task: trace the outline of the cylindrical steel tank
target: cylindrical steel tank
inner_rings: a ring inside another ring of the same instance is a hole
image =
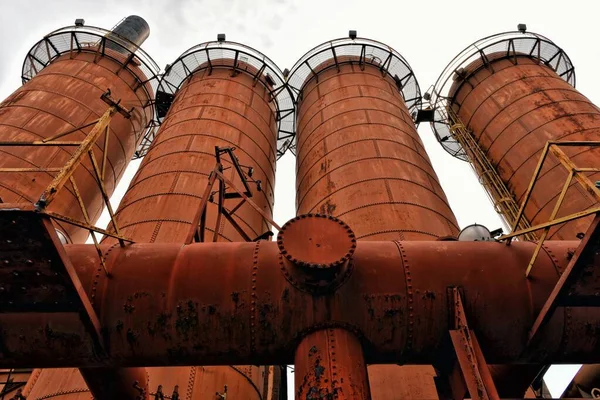
[[[185,243],[200,205],[202,196],[208,183],[208,178],[216,163],[215,148],[235,147],[234,153],[246,174],[249,167],[253,168],[252,179],[262,181],[261,192],[251,181],[252,201],[268,215],[272,216],[275,170],[275,163],[278,152],[279,110],[291,104],[291,97],[285,87],[282,74],[273,62],[255,50],[233,42],[209,42],[190,48],[168,68],[159,90],[174,97],[157,134],[120,204],[116,216],[121,233],[139,242]],[[205,399],[227,390],[227,397],[238,399],[267,399],[280,382],[273,382],[273,368],[262,366],[230,366],[226,367],[148,368],[151,391],[162,385],[165,394],[170,394],[175,386],[190,399]],[[246,202],[231,215],[251,239],[270,229],[270,224]],[[218,241],[235,242],[245,241],[242,235],[223,217],[218,230]],[[217,204],[218,194],[214,194],[214,202],[208,204],[205,234],[206,241],[212,241],[218,211]],[[223,173],[241,189],[242,184],[229,156],[222,155]],[[240,200],[232,199],[224,202],[225,209],[231,212]],[[212,191],[219,190],[216,184]],[[109,238],[104,242],[115,242]]]
[[[438,140],[449,153],[458,158],[468,160],[467,152],[463,149],[459,138],[454,135],[452,125],[457,124],[464,125],[518,204],[522,203],[543,150],[548,141],[597,141],[600,137],[600,110],[574,88],[575,82],[574,68],[568,56],[550,40],[540,35],[526,32],[507,32],[481,39],[465,49],[451,61],[434,85],[431,101],[435,108],[435,117],[432,126]],[[532,226],[548,221],[568,174],[553,155],[548,155],[524,212],[524,216]],[[522,396],[526,387],[537,374],[542,366],[513,367],[497,366],[493,371],[497,380],[507,385],[512,382],[511,397]],[[560,208],[559,217],[592,207],[597,203],[574,179]],[[553,239],[576,240],[578,232],[585,232],[591,221],[590,217],[551,228],[548,237]],[[600,154],[598,148],[576,147],[564,149],[578,167],[594,167]],[[598,176],[589,175],[592,180]]]
[[[153,143],[131,183],[117,212],[121,232],[141,242],[184,242],[207,184],[209,175],[216,165],[215,147],[233,147],[240,164],[255,169],[252,178],[262,182],[262,191],[257,191],[254,184],[252,200],[269,215],[272,215],[278,126],[277,119],[277,106],[272,97],[274,88],[266,78],[254,79],[258,69],[248,61],[240,61],[251,56],[237,56],[238,70],[233,73],[234,49],[230,54],[214,53],[220,51],[219,43],[214,43],[214,49],[201,45],[191,49],[169,68],[162,86],[165,91],[177,89],[176,96]],[[260,214],[248,204],[243,204],[232,216],[253,239],[271,228]],[[224,222],[218,229],[219,241],[244,241],[231,224]],[[209,202],[206,225],[206,237],[212,239],[217,215],[215,202]],[[243,187],[228,156],[223,156],[224,174],[238,186]],[[250,53],[251,49],[239,45],[241,54]],[[194,54],[204,56],[202,63],[194,60]],[[275,67],[273,63],[269,68],[273,76]],[[186,71],[194,72],[184,80]],[[236,205],[225,204],[230,210]],[[219,188],[215,184],[213,192]]]
[[[571,61],[563,51],[545,37],[531,33],[508,32],[483,39],[463,51],[446,69],[436,83],[434,95],[440,102],[437,107],[451,110],[468,129],[518,203],[522,203],[545,145],[549,141],[598,141],[600,137],[600,110],[574,88],[575,78]],[[545,162],[524,213],[532,225],[548,221],[568,174],[555,157],[549,154]],[[568,215],[594,206],[596,202],[574,179],[557,216]],[[600,149],[583,146],[563,149],[578,167],[596,167]],[[579,232],[585,232],[591,220],[587,217],[551,229],[548,238],[574,240]],[[463,156],[443,120],[437,120],[433,125],[439,139],[444,147],[459,157]],[[591,181],[599,180],[600,174],[590,174]]]
[[[124,53],[102,48],[101,42],[109,43],[108,32],[98,28],[78,27],[67,27],[49,34],[31,49],[26,58],[23,69],[24,85],[0,104],[0,140],[8,142],[41,140],[86,125],[102,116],[109,106],[100,97],[110,88],[112,98],[119,100],[125,108],[135,107],[129,120],[117,113],[110,122],[110,136],[106,153],[107,163],[105,179],[106,190],[110,196],[124,171],[147,125],[153,117],[153,108],[150,104],[153,95],[151,86],[147,82],[158,72],[150,58],[141,52],[136,55],[136,62],[124,64],[128,57]],[[76,147],[29,147],[1,147],[0,168],[61,168],[75,151]],[[0,188],[0,198],[7,203],[35,203],[56,173],[38,172],[4,173]],[[89,214],[90,220],[95,221],[102,211],[103,203],[90,160],[86,156],[81,166],[75,170],[74,177]],[[72,187],[68,183],[54,201],[50,209],[64,216],[84,220]],[[88,234],[86,230],[59,222],[57,227],[73,242],[83,242]],[[89,126],[60,139],[66,141],[81,141],[94,126]],[[99,163],[103,160],[104,134],[94,146],[94,154]]]
[[[152,101],[157,83],[158,68],[152,59],[139,48],[149,34],[149,27],[141,17],[129,16],[116,26],[114,32],[118,32],[130,25],[132,21],[146,26],[146,30],[116,37],[113,32],[94,27],[78,26],[66,27],[50,33],[30,50],[25,60],[22,73],[24,85],[0,105],[0,141],[38,141],[85,125],[102,116],[109,106],[100,96],[110,89],[110,96],[128,110],[133,109],[129,120],[117,113],[111,118],[108,147],[104,148],[104,134],[99,139],[93,148],[96,159],[100,164],[106,151],[107,168],[104,182],[109,197],[115,188],[155,113]],[[36,369],[23,392],[30,398],[61,398],[67,396],[90,396],[88,387],[77,369]],[[6,147],[1,149],[0,165],[6,168],[61,168],[75,151],[76,147],[58,147]],[[55,173],[4,173],[0,189],[0,196],[5,203],[36,202]],[[80,167],[75,170],[74,177],[92,223],[98,218],[103,208],[103,201],[90,161],[86,158]],[[84,219],[72,186],[67,183],[49,209],[80,221]],[[83,243],[89,232],[75,226],[55,221],[58,230],[65,234],[70,242]],[[57,140],[64,141],[81,141],[92,130],[93,124]],[[136,373],[136,369],[124,370],[129,380],[142,379]],[[115,383],[100,382],[105,388]]]
[[[339,39],[318,46],[302,57],[293,68],[288,81],[298,94],[296,150],[297,154],[297,214],[317,213],[335,216],[347,223],[360,240],[434,240],[440,237],[458,235],[458,225],[415,127],[412,114],[420,99],[419,87],[409,65],[396,51],[381,43],[365,39]],[[432,368],[425,366],[403,367],[395,365],[371,365],[368,370],[372,397],[376,400],[427,398],[438,398],[432,378],[435,374]],[[390,385],[391,381],[402,382],[400,389]],[[423,382],[414,386],[412,382]]]
[[[419,90],[413,76],[400,55],[380,44],[373,45],[368,41],[365,60],[359,63],[359,54],[337,58],[337,64],[330,53],[328,61],[322,62],[323,54],[319,48],[313,50],[301,59],[299,66],[305,68],[290,77],[290,82],[301,90],[297,120],[297,214],[318,213],[334,215],[350,225],[359,239],[374,240],[434,240],[441,236],[456,235],[460,230],[417,132],[408,108],[413,106]],[[342,41],[340,46],[353,47],[360,53],[362,44]],[[306,74],[305,62],[311,63],[315,75]],[[409,74],[401,84],[393,79]],[[408,107],[401,91],[409,102]],[[387,61],[388,54],[393,60]]]

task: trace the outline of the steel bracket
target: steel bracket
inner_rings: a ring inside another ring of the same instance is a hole
[[[451,363],[446,359],[445,366],[442,370],[446,388],[450,392],[449,397],[456,399],[464,399],[467,389],[471,399],[484,400],[500,399],[490,372],[474,332],[468,324],[460,290],[456,287],[452,287],[448,289],[449,313],[449,333],[451,345],[454,354],[451,355]],[[443,380],[439,379],[436,383],[440,389]]]
[[[571,259],[545,303],[535,321],[529,333],[528,347],[534,343],[543,327],[553,315],[557,307],[561,306],[576,307],[580,306],[593,307],[600,307],[600,280],[598,276],[598,271],[594,267],[600,257],[598,253],[600,248],[600,214],[597,214],[588,229]]]

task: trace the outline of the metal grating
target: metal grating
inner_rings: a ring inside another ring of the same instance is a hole
[[[297,99],[300,94],[304,85],[316,76],[316,72],[323,71],[322,63],[332,60],[336,61],[324,69],[335,68],[341,64],[355,63],[373,65],[379,68],[384,76],[388,75],[395,80],[409,110],[415,120],[417,111],[421,103],[421,92],[415,76],[408,62],[394,49],[382,43],[373,40],[362,38],[341,38],[326,42],[307,52],[292,68],[287,80],[289,86]],[[291,150],[295,150],[295,140]]]
[[[292,93],[286,84],[283,74],[274,62],[257,50],[235,42],[218,42],[214,41],[196,45],[185,52],[174,62],[166,68],[157,92],[166,98],[165,94],[174,96],[186,79],[195,72],[206,69],[221,68],[234,69],[239,72],[248,74],[265,83],[270,80],[272,84],[265,84],[275,102],[278,124],[277,158],[281,157],[292,143],[295,135],[295,106]],[[159,115],[159,122],[166,112],[165,111]]]
[[[136,85],[145,91],[149,99],[153,99],[158,88],[159,80],[158,76],[160,69],[150,56],[132,42],[101,28],[89,26],[70,26],[59,29],[48,34],[31,48],[25,58],[22,69],[22,81],[24,85],[60,56],[70,53],[91,52],[111,59],[121,64],[135,76],[137,80]],[[154,125],[151,121],[138,140],[139,145],[133,158],[143,157],[154,134]],[[146,104],[142,104],[141,107],[152,107],[155,115],[154,102],[150,101]],[[105,51],[107,47],[113,51]],[[119,53],[119,58],[115,57]]]
[[[477,71],[488,63],[492,54],[494,60],[519,56],[527,56],[538,60],[555,71],[559,76],[573,86],[575,86],[575,76],[573,64],[565,52],[546,37],[534,33],[514,31],[497,34],[482,39],[470,45],[455,57],[446,67],[436,82],[430,94],[430,103],[435,112],[434,119],[431,125],[438,141],[449,154],[467,162],[469,157],[451,130],[452,122],[447,110],[453,101],[450,90],[454,82],[454,76],[463,68],[469,65],[470,73]],[[499,57],[502,52],[506,55]],[[465,80],[470,77],[466,75]]]

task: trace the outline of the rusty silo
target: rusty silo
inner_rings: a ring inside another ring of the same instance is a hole
[[[574,67],[564,51],[548,39],[540,35],[527,32],[522,25],[520,31],[503,33],[484,38],[463,50],[446,68],[434,87],[431,100],[435,106],[435,120],[432,124],[438,140],[447,151],[457,158],[470,161],[486,185],[495,204],[509,225],[513,225],[518,205],[522,203],[543,150],[548,141],[597,141],[600,136],[600,110],[574,88],[575,82]],[[549,221],[553,209],[568,174],[555,157],[549,156],[544,164],[524,213],[526,224],[535,225]],[[595,200],[573,180],[562,205],[559,216],[581,211],[595,204]],[[579,146],[564,150],[578,167],[593,167],[600,153],[598,149],[587,146]],[[550,230],[548,238],[575,240],[579,232],[585,232],[591,219],[576,220]],[[589,175],[593,181],[598,175]]]
[[[75,26],[65,27],[48,34],[29,51],[24,61],[22,73],[23,85],[0,105],[0,135],[3,143],[12,142],[12,147],[2,146],[2,168],[24,168],[28,171],[4,174],[0,190],[2,201],[8,203],[36,203],[57,172],[36,172],[31,170],[48,168],[61,169],[77,150],[76,141],[82,141],[95,127],[95,121],[103,116],[111,104],[118,102],[121,109],[128,112],[114,114],[109,123],[108,136],[103,133],[92,148],[97,160],[106,160],[104,183],[107,194],[111,195],[130,160],[146,135],[154,117],[154,94],[158,81],[157,76],[159,69],[151,58],[139,47],[149,35],[149,27],[143,19],[137,16],[129,16],[116,25],[112,31],[85,25],[83,20],[77,20]],[[35,370],[25,389],[27,395],[34,398],[66,395],[64,388],[84,393],[89,391],[79,372],[74,370]],[[67,222],[67,220],[85,221],[74,186],[67,184],[48,209],[67,219],[55,219],[56,227],[66,241],[84,243],[89,231]],[[98,218],[104,205],[91,160],[85,159],[80,167],[75,169],[73,177],[91,223]],[[16,142],[28,142],[32,141],[47,143],[35,147],[15,146]],[[90,387],[94,394],[96,389],[92,383]],[[53,142],[66,145],[52,146]],[[72,132],[62,137],[57,135]]]
[[[82,140],[94,127],[88,124],[101,117],[109,107],[100,97],[109,89],[112,97],[128,109],[134,107],[130,119],[116,113],[110,123],[111,136],[106,154],[107,162],[105,181],[107,192],[111,194],[153,117],[151,80],[156,77],[158,69],[150,57],[136,47],[149,35],[146,30],[138,37],[131,37],[134,42],[103,29],[80,25],[57,30],[47,35],[30,50],[25,59],[22,74],[24,84],[0,105],[0,134],[4,142],[43,140],[72,129],[74,133],[64,137],[63,141]],[[3,147],[2,168],[27,168],[62,167],[75,151],[76,146],[32,147]],[[24,172],[13,174],[3,180],[0,195],[3,202],[29,201],[34,204],[52,179],[52,174]],[[88,160],[74,174],[92,221],[96,220],[102,210],[102,200]],[[53,210],[68,217],[83,219],[73,189],[62,191],[53,206]],[[73,242],[84,241],[89,232],[60,221],[58,228]],[[102,160],[104,137],[101,137],[94,149],[98,160]]]
[[[372,40],[352,37],[327,42],[311,50],[296,63],[288,79],[289,84],[297,94],[297,214],[316,213],[338,217],[350,226],[358,239],[374,241],[389,240],[435,240],[441,237],[456,236],[459,231],[458,225],[416,130],[413,117],[421,98],[418,84],[410,67],[401,55],[387,45]],[[369,366],[369,378],[373,399],[424,398],[437,397],[433,383],[434,370],[429,367],[402,367],[389,365]],[[297,391],[302,375],[296,374]],[[350,339],[342,334],[344,342]],[[297,365],[297,373],[303,370]]]
[[[194,46],[168,66],[158,92],[157,105],[162,123],[116,213],[116,219],[123,235],[143,243],[191,243],[198,228],[198,210],[218,158],[222,164],[224,175],[240,188],[248,187],[254,203],[271,219],[274,197],[275,160],[285,151],[289,141],[279,139],[293,126],[293,104],[281,72],[273,62],[256,50],[237,43],[220,40]],[[161,384],[166,395],[176,386],[191,399],[204,399],[224,392],[226,386],[228,396],[239,399],[269,399],[279,391],[280,367],[250,366],[206,367],[148,368],[150,393]],[[224,214],[219,217],[218,184],[208,202],[204,231],[205,241],[238,242],[254,240],[270,230],[270,223],[248,203],[232,198],[233,188],[227,186],[222,206]],[[116,243],[110,237],[103,244]],[[237,229],[230,221],[238,223]]]

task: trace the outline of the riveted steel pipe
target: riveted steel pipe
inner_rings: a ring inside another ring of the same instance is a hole
[[[107,359],[102,359],[93,353],[81,331],[74,331],[67,322],[52,326],[52,337],[35,328],[48,322],[23,315],[10,317],[11,327],[19,328],[23,336],[3,336],[4,347],[10,349],[0,361],[0,366],[85,366],[186,365],[198,363],[213,365],[252,363],[281,365],[291,362],[298,339],[310,332],[333,326],[350,330],[362,340],[366,363],[431,364],[448,331],[447,286],[463,287],[465,307],[489,363],[598,363],[596,328],[600,325],[598,309],[586,307],[557,311],[544,329],[539,344],[523,356],[528,331],[568,261],[569,251],[577,246],[576,242],[547,242],[534,267],[532,280],[525,279],[523,273],[535,247],[532,243],[514,243],[510,247],[500,243],[464,242],[359,242],[353,257],[354,272],[333,295],[315,296],[295,288],[286,278],[281,268],[277,243],[205,243],[183,246],[176,244],[136,244],[123,248],[116,246],[109,252],[107,262],[113,278],[96,280],[97,260],[93,246],[68,245],[67,252],[87,293],[95,290],[99,317],[109,343]],[[34,346],[41,341],[49,346]],[[412,337],[407,329],[413,325]],[[439,268],[441,259],[446,268]]]

